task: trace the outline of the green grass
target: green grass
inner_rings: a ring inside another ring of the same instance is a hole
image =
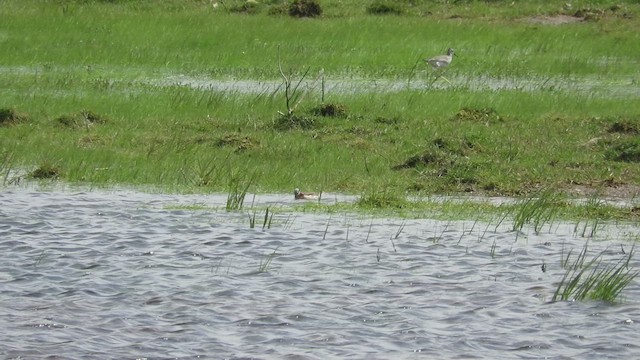
[[[634,254],[634,248],[616,261],[608,263],[603,260],[604,252],[598,254],[587,262],[587,246],[586,244],[575,260],[570,263],[571,252],[568,253],[563,263],[566,270],[562,279],[559,283],[553,296],[552,301],[560,301],[575,300],[579,301],[590,300],[595,300],[613,302],[619,301],[619,296],[626,286],[634,280],[638,273],[631,268],[629,264]]]
[[[268,13],[279,2],[263,2],[254,15],[232,12],[227,7],[242,5],[238,0],[214,9],[209,1],[80,1],[68,2],[7,0],[0,11],[0,43],[5,50],[0,55],[0,107],[22,119],[0,126],[0,169],[34,170],[55,163],[61,181],[109,186],[127,184],[181,192],[290,192],[293,188],[362,194],[361,207],[413,208],[405,196],[469,192],[494,195],[528,196],[548,187],[570,194],[576,186],[605,195],[610,188],[640,183],[637,139],[640,117],[637,87],[640,50],[639,19],[622,15],[640,11],[638,2],[621,2],[621,9],[611,10],[612,2],[574,2],[571,10],[564,9],[564,2],[528,2],[511,7],[510,2],[462,2],[457,5],[438,1],[392,2],[403,11],[392,19],[367,12],[367,5],[356,1],[322,1],[323,16],[304,20]],[[155,84],[183,74],[196,79],[281,81],[282,72],[298,80],[309,69],[308,80],[318,80],[286,120],[277,112],[288,112],[284,90],[251,93]],[[442,52],[451,45],[458,55],[446,75],[453,83],[428,86],[431,72],[415,60]],[[568,14],[585,7],[603,10],[598,19],[565,25],[547,25],[529,22],[530,16]],[[364,81],[365,92],[321,91],[321,79],[331,82]],[[229,185],[253,176],[250,187],[233,190]],[[339,109],[338,117],[321,109]],[[493,90],[478,87],[488,83],[498,87]],[[582,91],[576,85],[592,87]]]

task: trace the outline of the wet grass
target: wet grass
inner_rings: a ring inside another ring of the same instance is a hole
[[[183,192],[228,192],[233,208],[242,192],[289,192],[296,187],[363,195],[357,206],[364,209],[387,208],[403,211],[423,211],[406,197],[464,193],[528,197],[551,187],[566,195],[606,195],[629,188],[622,195],[631,196],[640,182],[637,138],[640,110],[636,93],[612,95],[605,89],[584,92],[555,88],[552,84],[598,81],[625,86],[638,82],[637,59],[640,54],[637,18],[623,16],[640,10],[634,2],[623,2],[613,11],[608,1],[589,6],[596,19],[562,26],[529,22],[533,16],[573,15],[587,4],[574,1],[572,9],[565,9],[565,2],[536,2],[513,6],[501,1],[445,5],[439,2],[417,1],[412,8],[401,2],[375,2],[375,6],[354,1],[322,1],[322,16],[302,21],[280,12],[276,16],[271,3],[248,5],[238,0],[214,8],[209,2],[153,1],[136,2],[68,2],[64,4],[8,0],[0,17],[4,27],[0,40],[8,51],[0,55],[0,92],[7,125],[0,127],[2,169],[34,169],[44,163],[57,164],[59,180],[100,185],[127,184]],[[209,79],[281,79],[283,73],[294,89],[303,73],[314,85],[287,96],[285,87],[252,94],[173,85],[156,86],[157,82],[180,74]],[[432,74],[418,60],[441,52],[449,46],[455,47],[458,55],[447,75],[454,84],[412,88],[411,83],[425,82]],[[367,93],[343,93],[325,86],[325,79],[391,80],[408,86],[389,90],[383,81]],[[516,81],[515,87],[479,90],[470,85],[479,79]],[[240,174],[254,174],[250,187],[232,188]],[[547,223],[551,220],[536,214],[522,215],[522,223]],[[622,211],[604,210],[606,216],[623,216]],[[399,12],[391,22],[380,13],[394,13]],[[24,114],[28,114],[28,121],[13,121]]]
[[[546,189],[522,200],[514,207],[515,212],[514,217],[513,231],[521,231],[525,224],[532,224],[535,232],[539,233],[545,225],[551,226],[560,207],[567,206],[564,196],[551,190]]]
[[[590,300],[613,302],[619,301],[620,295],[624,288],[632,282],[639,273],[630,266],[630,262],[633,257],[635,247],[617,260],[610,262],[603,260],[604,252],[599,253],[590,260],[587,259],[587,244],[581,251],[575,259],[571,259],[571,250],[567,255],[563,263],[566,270],[553,295],[552,301],[560,301],[575,300],[579,301]]]

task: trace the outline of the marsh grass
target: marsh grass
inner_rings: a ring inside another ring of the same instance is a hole
[[[233,177],[229,185],[229,189],[227,197],[226,206],[226,210],[229,211],[241,210],[243,206],[245,197],[249,188],[254,180],[254,177],[252,176],[247,177],[243,175],[237,175]]]
[[[566,270],[564,275],[557,287],[552,298],[553,302],[557,301],[578,300],[576,301],[593,300],[615,302],[619,299],[620,294],[629,283],[634,280],[638,273],[632,269],[629,265],[634,253],[635,246],[626,254],[612,263],[603,263],[604,251],[594,256],[591,260],[587,260],[588,243],[583,248],[576,258],[571,260],[571,250],[562,261]]]
[[[41,165],[29,173],[30,178],[42,180],[47,179],[58,179],[62,175],[62,171],[59,166],[50,162],[43,162]]]
[[[268,254],[265,258],[260,261],[257,272],[259,273],[263,273],[268,272],[273,260],[277,255],[277,249],[279,248],[275,248],[272,253]]]
[[[514,221],[512,230],[520,232],[526,224],[532,224],[534,229],[535,233],[539,233],[545,225],[551,226],[561,207],[566,207],[565,196],[549,189],[544,189],[520,201],[514,209]]]
[[[273,211],[270,211],[268,206],[265,210],[265,212],[263,220],[262,229],[270,229],[272,225],[273,215],[274,215]],[[250,229],[251,228],[255,228],[256,220],[256,211],[254,211],[253,214],[249,214]]]
[[[13,167],[13,153],[9,152],[2,152],[0,158],[0,174],[3,179],[3,185],[7,185],[11,182],[9,180]]]
[[[511,6],[507,3],[466,2],[460,5],[441,2],[416,2],[393,21],[366,13],[367,2],[326,0],[321,18],[303,20],[266,14],[266,8],[277,4],[261,2],[257,15],[229,13],[206,2],[163,1],[125,2],[86,1],[65,3],[9,0],[2,2],[3,46],[11,50],[0,54],[0,93],[4,107],[29,114],[29,120],[0,128],[3,152],[12,151],[12,168],[32,168],[49,156],[62,169],[61,180],[106,185],[156,186],[175,192],[234,192],[230,186],[236,173],[250,169],[261,175],[253,183],[261,192],[288,192],[293,183],[342,193],[363,194],[362,208],[416,209],[404,197],[469,192],[475,194],[528,196],[541,187],[556,187],[562,193],[575,185],[612,187],[640,184],[640,169],[633,160],[636,148],[632,138],[640,107],[629,84],[637,83],[638,19],[622,19],[608,12],[598,21],[556,26],[531,23],[521,17],[557,13],[564,3],[534,1]],[[274,82],[282,79],[278,64],[279,53],[283,72],[293,90],[302,73],[319,74],[327,80],[326,97],[318,82],[304,97],[302,83],[287,105],[283,88],[246,92],[197,85],[200,80]],[[448,75],[454,85],[423,87],[431,73],[422,65],[422,58],[443,52],[449,46],[460,49]],[[73,116],[85,110],[109,119],[104,123],[67,128],[51,120],[61,116]],[[343,92],[330,87],[343,82],[364,83],[366,88]],[[603,87],[587,91],[564,85],[592,83],[594,79]],[[321,110],[330,116],[305,111],[317,107],[318,103],[339,105]],[[172,82],[185,76],[196,80],[194,87]],[[398,170],[392,168],[417,156],[422,160]],[[622,1],[625,8],[635,12],[639,4]],[[620,124],[614,127],[596,119],[613,119]],[[445,43],[452,33],[458,34],[454,44]],[[595,138],[603,138],[591,147],[582,145]],[[278,115],[294,109],[293,117]],[[497,86],[478,89],[477,83]],[[467,117],[455,116],[466,109]]]
[[[362,195],[356,202],[356,206],[364,208],[393,208],[400,209],[412,207],[412,203],[404,196],[384,190],[380,192],[374,190],[370,190]]]

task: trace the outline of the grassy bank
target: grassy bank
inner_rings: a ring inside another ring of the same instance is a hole
[[[640,6],[635,2],[573,2],[528,2],[524,5],[507,2],[461,2],[455,5],[438,2],[387,2],[401,10],[395,15],[380,16],[358,1],[321,1],[324,11],[319,18],[299,19],[274,12],[281,2],[263,2],[253,11],[237,11],[244,3],[230,2],[214,7],[210,1],[145,1],[123,2],[4,1],[0,15],[0,88],[2,115],[0,131],[0,169],[4,174],[13,169],[46,169],[37,176],[97,184],[157,185],[171,191],[203,192],[226,191],[235,184],[250,182],[252,192],[289,192],[294,188],[365,194],[421,195],[469,192],[494,195],[527,195],[548,187],[568,193],[635,196],[640,182],[640,114],[638,60],[640,53]],[[259,81],[282,81],[278,62],[295,83],[307,70],[306,84],[293,114],[287,117],[283,87],[256,91]],[[450,83],[435,79],[432,71],[416,60],[444,52],[448,46],[455,48],[458,55],[446,75]],[[322,90],[322,79],[337,84],[364,82],[359,91]],[[207,85],[223,80],[236,85],[249,80],[248,88],[221,91]],[[180,75],[206,83],[201,87],[175,84]],[[582,20],[563,24],[552,21],[562,15]]]

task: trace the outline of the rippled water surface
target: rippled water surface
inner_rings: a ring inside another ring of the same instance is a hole
[[[320,359],[337,358],[384,359],[514,358],[595,359],[640,359],[640,291],[637,278],[623,293],[622,303],[614,305],[600,302],[549,302],[556,285],[564,273],[559,260],[570,249],[581,250],[586,240],[573,223],[549,225],[538,235],[528,228],[521,233],[510,232],[511,225],[423,219],[392,219],[353,214],[304,213],[295,205],[291,195],[266,195],[255,198],[256,227],[249,227],[254,211],[224,212],[225,196],[189,196],[146,194],[132,191],[87,191],[4,188],[0,193],[0,353],[3,358],[196,358]],[[589,244],[594,254],[605,249],[605,259],[616,260],[629,250],[639,228],[628,225],[610,224],[600,227]],[[262,226],[266,205],[274,212],[270,228]],[[326,201],[350,200],[328,196]]]

